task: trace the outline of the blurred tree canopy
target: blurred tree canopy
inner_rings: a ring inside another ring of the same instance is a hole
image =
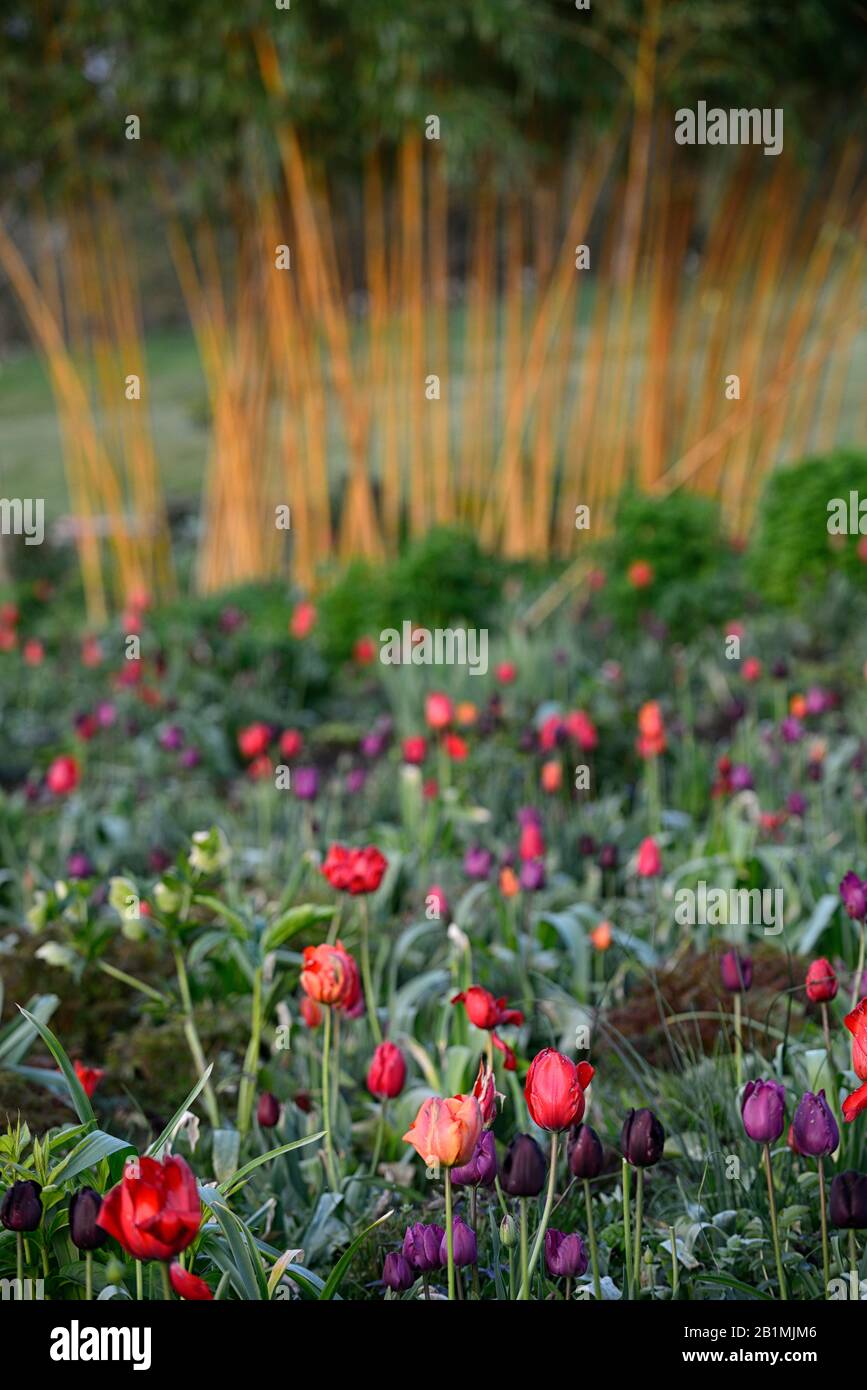
[[[69,189],[80,178],[129,181],[131,156],[145,177],[170,167],[184,171],[190,192],[218,189],[241,174],[254,149],[273,147],[255,136],[274,127],[274,101],[263,90],[253,38],[261,28],[277,43],[285,85],[283,107],[309,149],[333,170],[358,167],[359,154],[374,144],[387,145],[432,112],[441,118],[444,151],[453,171],[471,176],[481,161],[507,176],[527,173],[567,147],[577,132],[607,123],[630,94],[642,24],[658,10],[657,102],[674,107],[701,99],[724,105],[784,106],[787,139],[821,140],[854,124],[863,99],[867,25],[862,0],[592,0],[584,11],[571,0],[295,0],[231,0],[119,0],[2,0],[0,16],[0,177],[6,193],[27,195],[32,189]],[[141,118],[141,137],[133,155],[123,132],[130,113]]]

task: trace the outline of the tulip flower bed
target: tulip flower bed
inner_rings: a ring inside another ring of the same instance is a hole
[[[50,1300],[819,1300],[861,1297],[867,1223],[867,1043],[864,638],[817,609],[811,621],[752,615],[678,645],[653,623],[622,633],[601,617],[590,599],[532,633],[504,614],[487,673],[381,665],[374,633],[337,672],[324,662],[313,605],[296,608],[283,644],[255,643],[257,601],[200,609],[168,629],[141,599],[116,633],[95,638],[42,618],[36,600],[3,609],[0,693],[6,738],[0,818],[0,978],[0,1278],[37,1281]],[[127,661],[121,634],[141,633],[141,656]]]

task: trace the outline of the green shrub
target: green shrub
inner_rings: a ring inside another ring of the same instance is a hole
[[[829,535],[829,503],[834,499],[848,499],[852,490],[867,499],[867,454],[852,450],[840,450],[827,457],[814,458],[773,472],[765,483],[749,553],[749,575],[756,588],[767,601],[790,608],[823,590],[833,574],[842,574],[863,588],[867,571],[857,552],[859,535]]]

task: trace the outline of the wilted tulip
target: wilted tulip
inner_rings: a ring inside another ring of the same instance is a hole
[[[835,1227],[843,1229],[867,1229],[867,1175],[850,1169],[836,1175],[831,1183],[830,1196],[830,1219]]]
[[[756,1142],[764,1144],[775,1143],[782,1133],[785,1121],[785,1089],[779,1082],[772,1080],[749,1081],[745,1088],[742,1103],[742,1119],[747,1136]]]
[[[546,1171],[546,1160],[541,1148],[530,1135],[520,1134],[513,1138],[506,1151],[501,1168],[500,1177],[500,1185],[508,1195],[518,1197],[535,1197],[540,1193],[545,1183]]]
[[[545,1254],[548,1271],[554,1277],[573,1278],[584,1274],[588,1266],[588,1256],[580,1236],[576,1233],[566,1234],[554,1229],[548,1229],[545,1234]]]
[[[108,1233],[96,1224],[102,1203],[102,1198],[96,1190],[90,1187],[84,1187],[73,1194],[69,1206],[69,1228],[71,1241],[80,1250],[91,1251],[100,1247],[108,1238]]]
[[[592,1180],[601,1173],[604,1165],[604,1151],[602,1143],[596,1131],[588,1124],[580,1124],[571,1131],[568,1143],[568,1160],[570,1171],[578,1180]]]
[[[496,1146],[493,1134],[490,1130],[483,1130],[474,1152],[469,1162],[452,1170],[452,1184],[460,1186],[481,1186],[490,1187],[495,1181],[497,1174]]]
[[[835,1151],[840,1141],[839,1129],[833,1114],[826,1100],[825,1093],[822,1089],[817,1095],[808,1092],[803,1095],[795,1113],[792,1128],[798,1150],[803,1156],[818,1157],[829,1155]]]
[[[35,1230],[40,1224],[43,1209],[40,1194],[42,1190],[40,1184],[31,1180],[16,1181],[8,1188],[0,1205],[0,1221],[7,1230],[18,1232],[29,1232]]]
[[[632,1166],[642,1168],[655,1165],[662,1156],[665,1140],[663,1125],[650,1109],[642,1108],[637,1110],[631,1109],[628,1113],[621,1129],[620,1144],[622,1154]]]
[[[751,988],[753,976],[753,963],[751,957],[740,954],[736,949],[731,949],[723,954],[720,958],[720,970],[723,987],[731,993],[747,992]]]
[[[595,1071],[589,1063],[583,1062],[577,1065],[554,1049],[546,1048],[537,1054],[530,1066],[525,1085],[525,1096],[531,1117],[538,1126],[551,1131],[561,1131],[582,1120],[585,1106],[585,1089],[589,1086]]]
[[[415,1281],[416,1275],[408,1259],[401,1252],[389,1252],[385,1257],[382,1276],[382,1282],[390,1289],[395,1292],[402,1292],[410,1289]]]

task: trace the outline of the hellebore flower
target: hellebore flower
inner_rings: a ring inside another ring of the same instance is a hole
[[[650,1108],[630,1109],[621,1128],[620,1145],[622,1154],[632,1166],[642,1168],[656,1165],[662,1156],[665,1140],[665,1134],[662,1124]]]
[[[354,896],[370,894],[377,891],[387,867],[387,861],[375,845],[360,849],[347,848],[335,843],[329,849],[322,867],[322,873],[336,890],[348,892]]]
[[[201,1206],[195,1176],[183,1158],[172,1155],[161,1162],[146,1156],[127,1162],[122,1180],[106,1194],[96,1223],[113,1236],[135,1259],[168,1261],[192,1243],[198,1234],[201,1217]]]
[[[276,1096],[270,1092],[264,1092],[260,1096],[257,1106],[257,1120],[261,1128],[273,1128],[278,1124],[280,1116],[280,1105]]]
[[[566,1234],[554,1229],[548,1229],[545,1233],[545,1254],[548,1271],[554,1277],[572,1278],[584,1274],[588,1267],[588,1255],[581,1238],[577,1233]]]
[[[385,1040],[376,1047],[367,1074],[367,1086],[372,1095],[380,1099],[392,1099],[398,1096],[403,1089],[406,1078],[406,1063],[401,1051],[393,1042]]]
[[[102,1204],[102,1197],[93,1187],[84,1187],[74,1193],[69,1203],[69,1231],[72,1242],[79,1250],[90,1251],[101,1247],[108,1238],[108,1233],[96,1223]]]
[[[170,1264],[170,1281],[173,1291],[180,1297],[188,1301],[208,1301],[213,1299],[213,1293],[205,1280],[184,1269],[178,1262]]]
[[[450,1098],[430,1097],[423,1102],[409,1130],[403,1136],[404,1141],[411,1144],[428,1166],[435,1164],[450,1168],[468,1163],[473,1154],[482,1129],[482,1116],[478,1102],[474,1096],[458,1095]]]
[[[525,1097],[531,1117],[538,1126],[551,1131],[562,1131],[581,1121],[585,1107],[585,1089],[589,1086],[595,1070],[587,1061],[577,1065],[554,1049],[546,1048],[536,1055],[530,1066],[525,1085]]]
[[[477,1242],[475,1232],[459,1217],[454,1219],[452,1228],[453,1236],[453,1251],[454,1263],[456,1267],[471,1265],[477,1263]],[[441,1264],[445,1265],[447,1258],[447,1237],[444,1232],[440,1248],[440,1258]]]
[[[867,1175],[851,1170],[847,1170],[833,1177],[830,1190],[830,1219],[835,1227],[845,1229],[867,1229]]]
[[[542,1150],[538,1144],[530,1135],[520,1134],[513,1138],[506,1151],[500,1173],[500,1183],[502,1188],[508,1195],[516,1197],[537,1197],[544,1186],[546,1174],[546,1160]]]
[[[403,1292],[411,1288],[415,1281],[416,1275],[408,1259],[401,1252],[390,1252],[385,1256],[382,1275],[382,1282],[390,1289],[395,1292]]]
[[[304,949],[302,971],[300,977],[301,987],[311,999],[320,1004],[345,1006],[350,1000],[354,1001],[358,988],[358,976],[356,964],[339,940],[333,945],[323,943],[315,947],[309,946]]]
[[[441,1244],[445,1234],[444,1228],[436,1224],[428,1224],[416,1223],[406,1229],[402,1250],[403,1256],[417,1273],[427,1273],[441,1267],[440,1254]]]
[[[839,885],[839,889],[845,910],[851,919],[863,921],[867,915],[867,881],[863,881],[852,871],[848,871]]]
[[[825,1003],[834,999],[838,990],[838,982],[837,977],[829,961],[825,958],[819,958],[810,964],[806,976],[806,993],[811,1002],[818,1003]]]
[[[637,872],[640,877],[656,877],[662,872],[662,861],[660,852],[655,840],[651,837],[646,837],[639,846],[636,865]]]
[[[470,1161],[452,1170],[452,1184],[460,1186],[492,1186],[497,1176],[497,1166],[496,1147],[493,1133],[489,1130],[483,1130]]]
[[[834,1116],[826,1100],[825,1093],[823,1089],[817,1095],[805,1092],[796,1110],[792,1126],[794,1138],[799,1152],[804,1156],[817,1157],[827,1156],[835,1151],[840,1141],[839,1129]]]
[[[7,1230],[24,1233],[35,1230],[40,1224],[43,1209],[40,1194],[42,1189],[39,1183],[32,1180],[15,1181],[7,1190],[0,1205],[0,1222]]]
[[[742,1119],[747,1136],[756,1142],[763,1144],[775,1143],[782,1133],[785,1121],[785,1089],[779,1082],[772,1080],[749,1081],[745,1088],[742,1101]]]
[[[741,955],[735,948],[724,953],[720,958],[720,970],[723,987],[731,993],[747,992],[751,987],[753,976],[753,965],[752,958],[746,955]]]
[[[844,1020],[845,1025],[852,1035],[852,1067],[864,1084],[844,1100],[842,1109],[845,1121],[850,1122],[867,1107],[867,998],[861,1000],[854,1010],[849,1013]]]
[[[591,1126],[582,1123],[574,1128],[570,1133],[567,1150],[569,1169],[573,1176],[580,1180],[590,1180],[596,1178],[602,1171],[604,1164],[604,1151],[602,1143],[597,1133]]]

